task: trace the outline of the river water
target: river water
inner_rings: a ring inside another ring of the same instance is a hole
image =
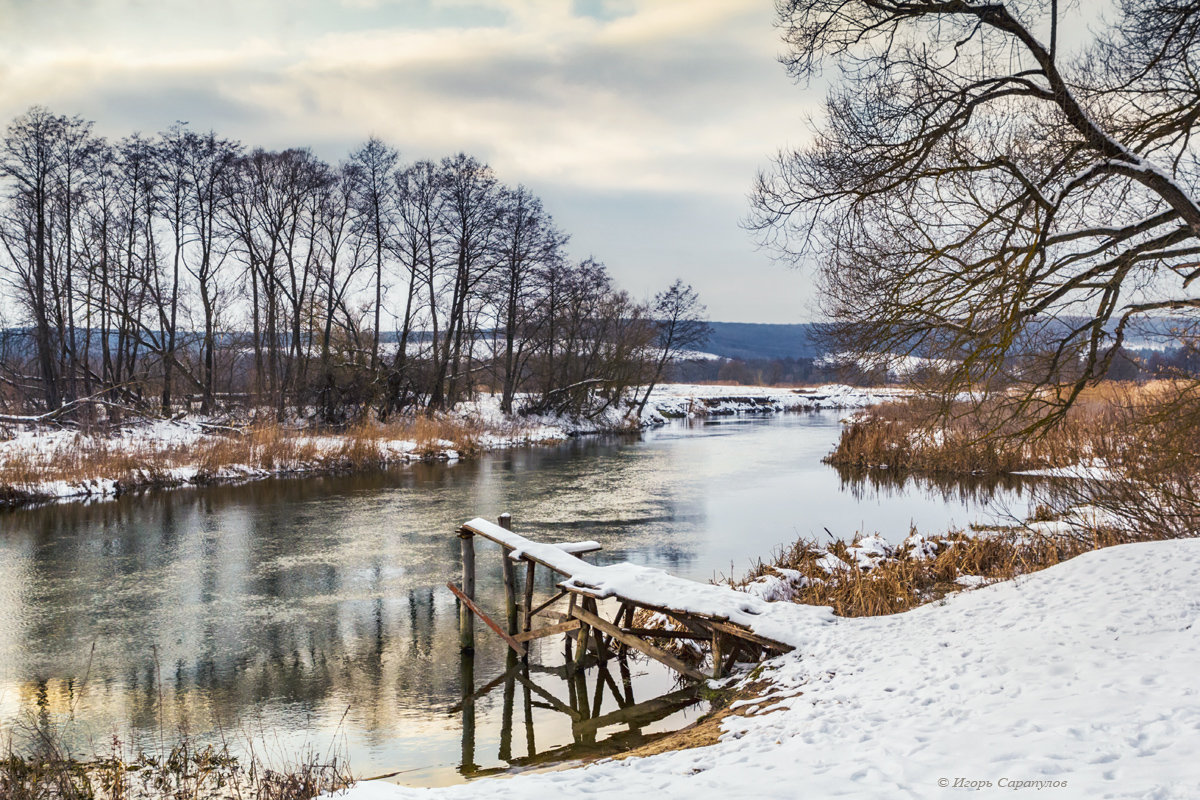
[[[877,532],[897,542],[912,525],[931,533],[1025,511],[1021,485],[974,487],[850,480],[820,462],[838,436],[838,412],[674,424],[640,437],[584,438],[558,446],[507,450],[462,463],[411,465],[376,474],[268,480],[241,485],[165,491],[93,504],[64,504],[5,513],[0,518],[0,724],[19,749],[31,726],[51,724],[76,752],[106,751],[114,734],[130,748],[166,747],[183,732],[285,766],[305,751],[348,757],[356,777],[396,772],[395,781],[429,785],[451,782],[573,743],[571,721],[512,680],[477,699],[469,721],[460,708],[463,697],[506,672],[506,647],[480,626],[476,656],[465,663],[458,654],[456,602],[444,585],[459,575],[459,545],[453,530],[468,518],[512,512],[516,531],[539,540],[597,539],[605,548],[590,559],[644,563],[699,580],[744,572],[754,560],[799,537]],[[559,636],[533,647],[539,689],[571,703],[590,695],[593,715],[605,689],[566,680]],[[641,700],[674,689],[673,677],[653,663],[641,662],[626,676],[625,689]],[[482,539],[477,543],[481,605],[502,609],[498,555]],[[693,707],[644,726],[641,734],[681,726],[701,712]],[[547,576],[538,596],[547,597],[552,587]]]

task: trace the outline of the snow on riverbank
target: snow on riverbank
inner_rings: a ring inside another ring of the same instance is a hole
[[[382,782],[362,782],[338,796],[344,800],[583,797],[596,798],[757,798],[834,797],[899,798],[1002,797],[1185,799],[1200,796],[1200,762],[1194,756],[1200,736],[1200,689],[1196,688],[1195,665],[1200,657],[1200,597],[1194,587],[1200,568],[1200,539],[1123,545],[1093,552],[1021,579],[965,592],[902,614],[797,625],[790,636],[799,649],[772,662],[774,690],[760,700],[746,702],[748,716],[727,718],[721,740],[712,746],[549,773],[485,780],[437,790],[409,789]]]
[[[729,386],[686,384],[670,384],[655,389],[649,405],[664,417],[671,418],[725,415],[744,413],[777,413],[791,411],[801,411],[859,409],[909,396],[909,390],[890,387],[861,388],[840,384],[831,384],[812,388],[784,389],[769,387]]]
[[[201,417],[174,421],[132,422],[113,434],[90,436],[67,428],[9,426],[7,439],[0,441],[0,501],[10,505],[47,500],[113,497],[132,488],[245,480],[287,474],[308,474],[426,460],[457,460],[462,445],[446,438],[398,438],[386,429],[355,441],[344,435],[307,433],[302,429],[282,432],[288,440],[282,457],[231,459],[216,447],[230,435]],[[633,429],[663,424],[667,418],[750,412],[756,413],[825,408],[859,408],[896,397],[896,390],[860,389],[836,384],[809,390],[667,384],[655,390],[642,421],[629,419],[629,409],[611,408],[591,420],[556,417],[507,417],[499,411],[499,397],[485,394],[476,401],[462,404],[447,418],[450,425],[467,429],[472,450],[490,450],[560,441],[575,436]]]

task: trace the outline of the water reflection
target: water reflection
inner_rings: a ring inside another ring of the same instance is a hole
[[[634,670],[651,666],[646,660],[635,661],[624,650],[601,662],[591,657],[581,668],[570,664],[569,659],[553,667],[520,659],[510,650],[504,673],[475,689],[473,655],[462,654],[460,664],[463,697],[457,707],[461,715],[462,747],[458,770],[466,779],[516,767],[525,768],[551,763],[617,753],[647,742],[655,730],[675,729],[706,712],[707,705],[699,701],[699,687],[691,685],[638,700],[634,683],[652,685],[652,692],[661,692],[661,681],[635,681]],[[489,768],[476,763],[476,703],[498,691],[501,698],[501,720],[496,757],[503,765]],[[514,737],[518,686],[520,691],[522,737]],[[549,745],[538,750],[538,738],[549,739]],[[568,725],[570,734],[563,742],[562,727]],[[613,731],[614,726],[625,726],[622,730]],[[667,680],[666,672],[658,677]]]
[[[259,752],[285,759],[307,746],[345,750],[358,775],[403,771],[402,780],[430,783],[459,779],[460,766],[494,767],[506,763],[498,744],[512,723],[508,690],[477,698],[474,755],[465,753],[456,709],[465,688],[507,674],[507,648],[493,637],[480,635],[469,676],[458,658],[455,600],[444,586],[458,571],[458,542],[452,531],[466,518],[512,511],[519,532],[540,540],[595,539],[604,545],[599,562],[631,560],[703,581],[718,572],[738,571],[800,535],[873,529],[894,540],[907,534],[910,521],[925,530],[943,530],[990,514],[981,497],[923,486],[852,483],[819,462],[838,436],[836,413],[672,426],[638,440],[594,438],[555,447],[512,450],[457,465],[418,465],[367,475],[272,480],[243,485],[162,492],[89,505],[69,504],[5,513],[0,519],[0,726],[10,727],[27,714],[67,721],[75,747],[105,750],[112,733],[145,748],[183,728],[206,736],[254,741]],[[532,693],[539,749],[574,744],[571,723]],[[499,568],[489,560],[478,575],[477,596],[493,607],[502,607]],[[641,698],[669,691],[674,679],[647,666],[631,673]],[[535,647],[534,663],[553,664],[562,657],[552,644]],[[542,752],[514,737],[505,746],[519,754]],[[1000,487],[996,496],[1020,504],[1020,487]],[[513,698],[525,690],[514,677]],[[569,700],[570,686],[553,689]]]
[[[917,491],[940,498],[945,502],[969,503],[984,506],[995,502],[1027,497],[1043,480],[1014,474],[949,476],[917,475],[903,471],[884,469],[871,469],[855,466],[835,466],[842,489],[858,500],[898,497]]]

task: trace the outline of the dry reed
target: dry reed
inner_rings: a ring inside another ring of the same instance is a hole
[[[882,615],[902,612],[973,585],[1007,580],[1053,566],[1090,550],[1152,538],[1126,530],[1092,527],[1077,529],[1068,534],[1044,534],[1024,528],[1008,528],[974,533],[958,532],[927,538],[911,535],[907,545],[896,547],[885,557],[861,564],[851,550],[859,543],[840,540],[824,546],[814,539],[802,538],[775,554],[769,562],[760,562],[743,579],[726,581],[729,585],[745,590],[774,584],[777,596],[802,604],[830,606],[837,615],[854,617]],[[838,559],[831,563],[828,554]]]
[[[14,505],[52,495],[47,486],[58,481],[75,487],[114,481],[116,493],[136,487],[169,486],[186,482],[201,483],[253,475],[367,470],[414,459],[434,460],[452,451],[463,457],[483,451],[485,438],[489,434],[520,442],[526,432],[518,422],[489,427],[480,422],[444,417],[415,416],[394,419],[386,423],[362,423],[344,430],[324,432],[293,428],[274,423],[255,424],[239,430],[225,429],[180,442],[150,438],[140,441],[131,437],[59,433],[42,446],[10,447],[0,452],[0,504]]]

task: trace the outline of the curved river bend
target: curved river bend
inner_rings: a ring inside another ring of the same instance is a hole
[[[470,462],[402,467],[378,474],[272,480],[242,485],[160,492],[89,505],[65,504],[4,514],[0,547],[0,726],[17,740],[35,720],[56,724],[77,752],[106,751],[112,735],[148,751],[188,730],[202,741],[225,741],[282,766],[303,750],[346,754],[357,777],[395,772],[402,783],[436,784],[572,742],[570,721],[535,704],[531,726],[512,736],[512,691],[488,694],[477,703],[474,740],[467,751],[457,710],[465,677],[457,646],[457,611],[445,583],[459,572],[456,526],[467,519],[511,511],[517,531],[541,540],[597,539],[605,546],[595,559],[644,563],[699,580],[742,571],[797,536],[877,532],[898,542],[913,524],[930,533],[996,517],[995,500],[1020,515],[1025,505],[1019,485],[979,492],[960,486],[880,486],[846,481],[820,461],[838,438],[838,412],[676,424],[635,438],[589,438],[557,446],[496,452]],[[505,672],[506,648],[480,626],[471,684],[476,687]],[[501,608],[498,558],[480,541],[480,598],[491,609]],[[672,689],[672,678],[652,665],[639,664],[633,677],[639,700]],[[562,663],[557,637],[543,641],[537,656],[544,664]],[[646,732],[680,726],[698,712],[682,711],[645,728]],[[548,672],[546,689],[563,695],[570,687]]]

